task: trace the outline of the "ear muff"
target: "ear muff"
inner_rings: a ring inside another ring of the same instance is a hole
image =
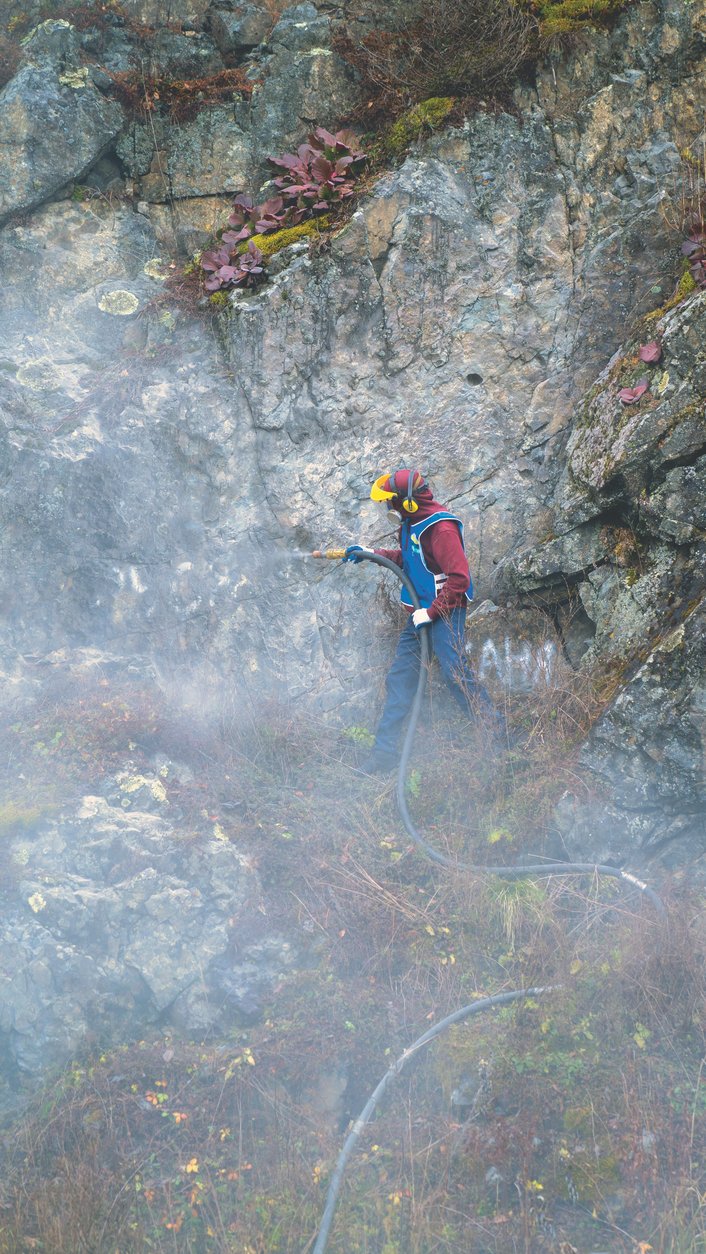
[[[406,493],[403,498],[403,508],[410,514],[415,514],[419,507],[415,499],[415,495],[425,487],[424,478],[420,475],[419,470],[395,470],[394,475],[390,475],[391,482],[398,483],[399,475],[406,475]]]

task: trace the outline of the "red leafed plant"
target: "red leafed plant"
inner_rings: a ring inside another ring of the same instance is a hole
[[[653,341],[640,347],[639,352],[639,359],[645,363],[653,364],[658,362],[662,355],[662,349],[661,344],[657,341]]]
[[[242,194],[235,198],[232,211],[228,219],[228,226],[235,229],[224,231],[221,238],[224,244],[235,246],[250,238],[253,234],[264,234],[296,225],[307,216],[306,210],[299,210],[290,206],[286,207],[283,198],[278,196],[257,205],[249,196]]]
[[[357,149],[358,139],[351,131],[343,130],[333,134],[319,126],[310,136],[307,143],[299,146],[296,154],[286,154],[280,158],[269,158],[270,163],[284,172],[273,180],[285,199],[304,212],[320,213],[329,211],[334,203],[339,203],[352,195],[355,189],[355,181],[366,155]]]
[[[234,199],[232,211],[218,247],[202,254],[199,266],[209,274],[203,285],[210,293],[224,288],[253,285],[264,277],[263,256],[250,239],[255,234],[265,234],[295,226],[309,218],[327,212],[351,196],[366,156],[359,148],[357,136],[345,129],[334,134],[319,126],[295,153],[268,159],[273,166],[285,172],[273,180],[281,193],[259,204],[246,194],[240,194]],[[248,254],[241,250],[248,240]]]
[[[250,240],[248,244],[248,251],[242,254],[236,254],[233,258],[227,248],[221,247],[202,254],[200,261],[201,268],[209,273],[205,280],[204,287],[207,291],[214,292],[220,289],[238,286],[253,286],[258,282],[264,271],[262,253]]]
[[[621,389],[618,394],[620,401],[624,404],[630,404],[639,400],[648,389],[648,381],[642,378],[638,383],[631,387],[626,387]]]

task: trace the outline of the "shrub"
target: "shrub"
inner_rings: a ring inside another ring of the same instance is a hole
[[[387,18],[384,28],[380,28],[380,7],[369,0],[363,6],[362,19],[371,30],[358,40],[350,33],[341,35],[336,42],[337,51],[357,69],[363,82],[366,118],[397,116],[413,104],[432,97],[449,96],[503,100],[511,91],[524,67],[530,67],[548,47],[598,24],[606,24],[633,0],[472,0],[424,0]]]
[[[306,218],[325,212],[349,198],[354,192],[354,180],[366,158],[364,153],[357,150],[357,139],[350,131],[341,131],[334,135],[320,127],[310,135],[307,143],[299,146],[296,154],[285,154],[279,158],[268,157],[269,163],[285,172],[273,180],[282,193],[259,204],[245,194],[237,196],[227,224],[237,229],[222,234],[224,244],[236,245],[257,233],[264,234],[297,225]]]
[[[200,260],[201,268],[209,273],[203,284],[207,291],[215,292],[222,288],[255,286],[262,278],[264,274],[262,253],[250,240],[246,254],[237,254],[233,258],[227,248],[223,247],[203,253]]]
[[[520,68],[535,53],[537,42],[537,19],[531,12],[506,0],[423,0],[414,17],[394,16],[385,29],[374,29],[359,41],[349,37],[338,40],[338,50],[362,75],[368,110],[374,105],[377,112],[398,115],[415,103],[434,97],[456,96],[503,95],[510,89]],[[371,6],[366,12],[374,26],[378,20],[379,8]]]
[[[335,135],[319,126],[295,153],[268,159],[275,168],[284,171],[273,180],[282,193],[259,204],[246,194],[236,196],[227,224],[229,228],[222,232],[219,247],[202,254],[199,264],[209,274],[203,285],[209,291],[238,286],[251,285],[264,277],[263,259],[305,235],[313,235],[324,221],[328,225],[330,211],[348,201],[355,190],[355,182],[367,157],[359,150],[357,138],[351,131],[339,131]],[[266,237],[277,235],[277,240],[270,243]],[[247,255],[256,259],[248,263]]]
[[[332,205],[348,199],[355,190],[354,180],[365,159],[365,154],[357,149],[358,140],[350,130],[338,131],[335,136],[320,126],[309,138],[308,143],[300,146],[295,154],[286,154],[280,158],[269,158],[269,163],[285,172],[274,179],[275,185],[281,189],[283,197],[300,212],[320,213],[328,211]]]

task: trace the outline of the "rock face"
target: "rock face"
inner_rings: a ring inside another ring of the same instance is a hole
[[[203,107],[194,121],[177,127],[159,116],[133,122],[120,139],[117,150],[130,176],[135,179],[140,199],[151,202],[197,198],[210,194],[227,195],[246,190],[253,194],[272,173],[266,159],[298,145],[315,122],[332,121],[347,114],[360,99],[354,71],[333,51],[331,21],[310,3],[288,7],[276,23],[261,6],[241,5],[230,11],[215,10],[210,18],[210,29],[221,54],[229,64],[237,60],[254,85],[248,101],[234,97],[233,103]],[[150,43],[150,64],[163,74],[167,46],[162,54]],[[192,77],[196,71],[187,63],[171,71],[178,77]],[[210,41],[201,35],[195,45],[207,51]]]
[[[370,480],[393,465],[418,463],[464,521],[478,601],[511,602],[501,613],[487,603],[469,631],[469,649],[491,682],[526,689],[535,683],[537,650],[608,670],[616,697],[583,750],[601,807],[567,796],[557,822],[567,849],[586,857],[684,860],[701,840],[703,689],[704,294],[697,293],[644,325],[650,309],[669,304],[680,268],[678,216],[704,122],[704,2],[631,5],[612,30],[540,68],[535,86],[518,89],[515,114],[476,113],[462,126],[424,141],[376,183],[323,253],[300,243],[278,255],[263,289],[235,297],[217,318],[164,297],[164,279],[223,222],[232,192],[261,187],[268,157],[302,141],[312,124],[334,125],[360,100],[356,77],[335,51],[330,6],[293,5],[266,29],[254,7],[178,3],[168,10],[177,28],[149,38],[117,18],[99,32],[46,22],[28,41],[22,66],[0,95],[0,113],[16,147],[0,203],[7,220],[0,234],[3,283],[0,425],[0,517],[4,546],[0,659],[4,696],[41,682],[41,669],[89,648],[109,670],[156,675],[166,688],[187,683],[209,709],[275,694],[350,722],[366,714],[394,639],[392,591],[372,572],[306,563],[301,552],[323,545],[387,540],[388,520],[367,500]],[[210,973],[218,970],[227,940],[226,913],[243,911],[249,875],[229,848],[235,885],[226,907],[207,880],[208,910],[189,896],[192,876],[148,863],[97,898],[98,871],[70,858],[58,825],[45,852],[53,886],[28,873],[6,942],[46,955],[38,975],[84,1026],[110,996],[123,998],[130,1014],[179,1013],[190,1027],[213,1022],[212,992],[186,986],[195,968],[175,940],[173,915],[184,906],[188,935]],[[164,110],[127,118],[110,93],[110,72],[127,69],[148,42],[151,68],[180,77],[237,64],[254,91],[204,108],[177,125]],[[31,1025],[32,990],[5,1030],[19,1067],[60,1057],[82,1029]],[[75,816],[90,846],[97,823],[118,826],[117,840],[140,856],[172,840],[167,816],[124,830],[114,813]],[[118,956],[80,949],[80,926],[115,916],[126,940]],[[72,955],[65,971],[91,969],[88,1000],[77,1000],[78,973],[58,982],[58,947]],[[650,391],[632,405],[617,393],[646,375]],[[129,11],[140,23],[158,20],[154,5],[134,0]],[[637,349],[656,338],[661,361],[642,365]],[[147,937],[158,926],[164,960],[153,964]],[[525,603],[535,599],[550,625],[543,634]],[[47,903],[34,917],[25,902],[37,891]]]
[[[25,45],[26,63],[0,94],[0,130],[3,148],[8,157],[0,197],[0,222],[13,212],[22,212],[37,206],[73,179],[79,179],[103,154],[122,128],[124,116],[118,103],[102,95],[93,84],[89,68],[80,63],[78,41],[74,29],[66,21],[47,21],[33,31]]]
[[[7,856],[14,884],[4,904],[0,943],[2,979],[0,1034],[3,1044],[3,1082],[12,1085],[13,1073],[34,1074],[66,1061],[88,1036],[95,1040],[139,1032],[146,1023],[165,1022],[198,1034],[234,1022],[246,1022],[259,1013],[261,997],[294,960],[290,943],[270,931],[263,935],[258,876],[216,824],[212,840],[193,842],[169,820],[161,777],[132,776],[126,772],[116,780],[111,797],[85,797],[74,812],[47,822],[33,836],[14,839]]]
[[[706,716],[704,604],[702,593],[683,621],[671,631],[665,632],[594,730],[580,757],[587,777],[599,797],[610,797],[608,806],[568,796],[561,805],[558,821],[570,851],[575,854],[589,846],[599,857],[619,861],[659,862],[672,869],[697,862],[703,854],[706,790],[704,786],[704,743]]]
[[[700,853],[703,843],[703,817],[706,800],[703,773],[704,699],[703,661],[706,552],[703,506],[706,457],[706,380],[703,361],[706,294],[697,292],[670,312],[638,328],[660,350],[657,362],[645,364],[640,358],[640,337],[627,344],[610,362],[590,392],[567,441],[565,468],[554,495],[554,520],[563,535],[521,557],[513,566],[517,584],[550,595],[569,579],[596,631],[584,663],[610,664],[624,673],[624,688],[599,723],[583,752],[583,762],[596,787],[614,798],[609,810],[566,797],[560,819],[574,854],[588,843],[604,860],[658,854],[672,865]],[[638,372],[649,388],[636,402],[622,402],[619,394],[633,383]],[[607,518],[622,520],[622,527],[600,523]]]
[[[242,3],[227,11],[217,10],[212,14],[210,22],[211,31],[216,42],[223,55],[236,55],[248,52],[264,41],[272,27],[272,19],[264,8],[252,3]]]

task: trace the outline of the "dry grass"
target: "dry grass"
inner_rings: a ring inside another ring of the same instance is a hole
[[[385,15],[385,29],[379,29],[379,12],[374,5],[362,11],[361,18],[373,28],[358,41],[347,36],[338,43],[339,50],[356,68],[361,76],[366,101],[374,106],[373,112],[396,116],[413,104],[435,97],[451,96],[492,98],[507,95],[522,65],[530,59],[536,47],[537,22],[532,14],[506,0],[423,0],[412,16],[393,10]]]
[[[272,21],[273,27],[289,5],[288,0],[255,0],[257,7],[264,9],[268,14]]]
[[[150,717],[150,737],[130,752],[141,770],[156,750],[193,766],[193,783],[167,789],[198,841],[200,810],[218,815],[233,840],[262,868],[266,907],[300,948],[299,972],[278,988],[260,1023],[212,1043],[193,1044],[171,1033],[78,1063],[36,1103],[7,1139],[0,1244],[2,1254],[37,1248],[103,1254],[136,1249],[301,1254],[317,1225],[326,1181],[346,1119],[356,1114],[391,1060],[430,1023],[479,995],[537,982],[563,986],[540,1004],[509,1010],[454,1031],[417,1064],[361,1143],[336,1220],[330,1254],[455,1252],[470,1240],[494,1253],[558,1251],[561,1244],[634,1253],[639,1239],[665,1254],[696,1254],[704,1235],[704,1185],[695,1165],[706,1112],[703,1081],[704,923],[702,900],[685,889],[671,905],[672,928],[662,932],[648,909],[608,885],[581,880],[507,882],[477,874],[440,873],[413,854],[399,826],[390,782],[359,778],[348,769],[348,742],[332,743],[330,731],[271,702],[245,716],[235,703],[201,719],[154,706],[101,709],[98,688],[95,717],[85,699],[74,711],[84,731],[63,735],[52,751],[52,770],[60,777],[63,752],[75,781],[93,770],[102,724],[106,725],[105,769],[119,761],[123,735],[134,741],[138,718]],[[573,687],[561,668],[554,668],[542,691],[514,710],[530,739],[527,753],[479,780],[477,744],[467,729],[456,743],[442,740],[445,718],[435,704],[440,743],[415,764],[420,795],[412,797],[434,842],[463,847],[511,860],[546,837],[541,797],[574,770],[576,738],[596,712],[582,679]],[[491,1086],[464,1111],[452,1095],[488,1073]],[[515,814],[514,840],[487,842],[490,825]],[[31,734],[50,744],[59,704],[57,700]],[[237,810],[219,810],[224,793]]]
[[[109,72],[116,96],[131,116],[145,118],[157,112],[164,114],[173,124],[191,120],[204,108],[233,100],[235,96],[247,97],[252,94],[255,85],[239,67],[225,69],[206,77],[178,80],[136,70]]]
[[[692,231],[704,235],[706,231],[706,133],[697,149],[686,148],[681,151],[681,159],[667,187],[663,189],[663,194],[660,203],[660,213],[668,229],[677,237],[683,239]]]

